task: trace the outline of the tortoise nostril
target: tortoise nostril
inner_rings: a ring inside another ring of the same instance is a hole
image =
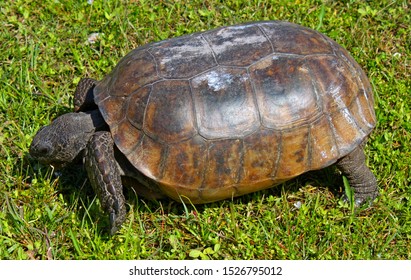
[[[32,149],[30,149],[30,154],[32,154],[34,156],[39,156],[43,157],[48,156],[51,154],[52,150],[51,146],[47,143],[38,143],[38,144],[32,147]]]
[[[38,150],[38,153],[44,155],[48,155],[50,151],[49,147],[42,146],[44,147],[40,147]]]

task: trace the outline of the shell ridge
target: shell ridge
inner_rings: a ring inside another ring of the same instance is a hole
[[[146,50],[149,55],[150,55],[153,60],[154,61],[156,70],[157,76],[164,79],[164,77],[160,74],[158,62],[156,58],[152,53],[151,51],[152,49],[152,47]]]
[[[147,137],[144,132],[143,134],[142,132],[142,137],[136,141],[135,145],[130,149],[128,153],[125,153],[122,151],[127,158],[128,158],[128,155],[135,153],[136,153],[136,150],[141,144],[142,146],[143,140],[146,136]],[[133,164],[132,164],[133,166],[135,165]]]
[[[338,143],[338,137],[339,137],[334,124],[333,125],[332,116],[331,118],[330,114],[325,114],[325,117],[330,126],[333,136],[332,134],[332,138],[334,143],[334,145],[337,149],[337,154],[336,158],[340,158],[342,154],[342,150]]]
[[[373,116],[372,114],[373,120],[374,122],[372,123],[365,121],[370,129],[370,132],[376,125],[376,117],[374,111],[374,103],[373,99],[370,103],[367,93],[365,96],[365,97],[369,102],[367,103],[368,107],[368,110],[371,112],[373,112]],[[363,110],[364,110],[361,105],[361,111],[363,115]]]
[[[208,170],[209,155],[208,154],[210,143],[209,141],[205,140],[205,149],[206,151],[203,156],[205,157],[204,163],[207,168],[203,168],[199,171],[201,171],[201,183],[198,189],[199,195],[201,199],[202,196],[202,189],[203,191],[206,187],[205,183],[207,174],[206,170]]]
[[[199,129],[197,119],[197,108],[196,108],[194,99],[192,86],[191,79],[187,80],[187,81],[189,88],[189,97],[191,100],[192,108],[191,108],[193,115],[193,127],[195,131],[195,135],[194,133],[189,139],[192,139],[198,135],[199,135]]]
[[[352,113],[349,109],[350,109],[353,107],[354,103],[358,104],[360,117],[366,124],[370,124],[367,121],[364,116],[362,107],[360,103],[359,97],[358,96],[349,103],[351,104],[347,104],[346,108],[344,108],[348,113],[350,117],[352,122],[355,123],[356,127],[357,128],[365,135],[367,135],[369,131],[365,130],[364,129],[358,122],[356,118],[354,117]],[[373,127],[372,125],[371,129]],[[366,126],[369,127],[368,125]]]
[[[279,168],[280,161],[283,148],[283,133],[280,129],[279,132],[278,142],[277,150],[277,154],[273,168],[273,170],[271,173],[271,179],[274,180],[276,179]],[[273,129],[269,129],[272,131],[273,131]]]
[[[207,33],[202,33],[201,35],[200,33],[200,38],[206,42],[206,44],[210,50],[212,54],[214,61],[217,64],[215,65],[213,66],[216,67],[220,66],[220,65],[217,59],[215,52],[210,43],[204,35],[205,34]],[[200,75],[199,73],[198,75]]]
[[[237,167],[236,173],[237,173],[235,185],[238,186],[238,185],[241,181],[242,174],[243,170],[244,160],[244,153],[245,155],[244,148],[244,138],[245,137],[237,139],[240,141],[239,147],[240,145],[239,152],[240,150],[239,158],[238,169]]]
[[[99,106],[100,106],[100,104],[110,98],[111,98],[111,96],[107,94],[107,96],[106,96],[102,99],[101,99],[94,97],[95,99],[96,105]]]
[[[316,32],[320,37],[324,39],[325,43],[326,41],[328,45],[331,49],[333,53],[332,54],[333,56],[338,57],[338,49],[336,49],[336,45],[337,43],[333,40],[327,36],[326,36],[320,32],[316,31]]]
[[[304,66],[306,67],[310,77],[311,77],[311,83],[313,87],[316,98],[316,102],[318,107],[320,110],[321,115],[323,115],[325,110],[324,111],[324,107],[325,105],[320,91],[321,91],[317,83],[312,69],[307,61],[307,59],[304,59]]]
[[[149,85],[146,85],[150,87],[150,91],[148,95],[146,103],[144,108],[143,119],[141,126],[141,131],[142,131],[144,135],[148,135],[147,134],[144,127],[146,126],[144,125],[146,121],[147,108],[150,101],[153,87],[153,84]]]
[[[295,58],[293,59],[300,58],[304,60],[308,59],[306,58],[325,57],[323,56],[337,57],[333,54],[326,53],[306,54],[301,54],[287,53],[277,52],[273,52],[255,61],[248,66],[244,67],[238,66],[233,66],[227,65],[227,67],[246,68],[248,69],[251,68],[262,61],[267,59],[284,58]]]
[[[158,177],[157,179],[160,180],[164,177],[164,171],[165,173],[167,159],[169,155],[169,149],[170,149],[169,145],[165,144],[163,144],[164,150],[161,155],[161,158]]]
[[[205,147],[206,152],[204,154],[205,158],[206,156],[205,165],[205,169],[204,167],[202,182],[199,188],[198,187],[199,197],[202,198],[203,198],[203,191],[207,188],[206,183],[207,178],[207,174],[210,174],[209,169],[210,169],[209,160],[209,153],[211,148],[210,143],[210,141],[206,141],[206,149]]]
[[[275,50],[272,42],[269,38],[267,34],[263,28],[262,28],[260,24],[255,25],[258,27],[258,28],[262,33],[266,39],[270,44],[271,48],[271,54],[275,52]]]
[[[359,98],[356,98],[355,100],[356,106],[357,104],[358,112],[359,116],[364,124],[370,129],[371,129],[375,126],[373,124],[369,123],[367,119],[364,114],[364,110],[361,105]],[[367,101],[367,106],[369,106],[369,104]],[[367,133],[366,131],[363,132]]]
[[[339,111],[343,111],[345,112],[345,116],[347,117],[350,124],[354,124],[356,129],[360,131],[363,135],[360,137],[362,138],[367,135],[367,133],[358,123],[358,122],[349,109],[354,102],[355,100],[350,103],[350,106],[349,106]],[[356,99],[358,99],[357,97]]]
[[[128,112],[131,105],[131,104],[130,100],[133,95],[133,93],[131,94],[125,99],[127,99],[126,103],[127,101],[127,107],[126,105],[125,112],[126,112],[123,119],[117,122],[118,124],[122,122],[125,119],[134,127],[140,131],[143,131],[142,130],[141,128],[141,130],[137,127],[134,124],[130,119],[128,116]],[[144,120],[143,121],[144,123]]]
[[[255,107],[257,111],[258,120],[260,125],[260,127],[255,130],[261,130],[261,127],[263,127],[263,123],[261,114],[261,110],[260,110],[257,98],[257,94],[256,89],[255,82],[250,73],[250,68],[249,66],[246,70],[247,75],[251,85],[252,91],[253,102]]]
[[[312,124],[311,124],[306,127],[308,127],[307,138],[307,157],[305,165],[305,170],[304,172],[308,171],[306,170],[311,170],[312,162],[312,139],[311,141],[312,136],[311,134]]]
[[[191,78],[188,82],[189,82],[190,95],[192,103],[192,108],[194,116],[193,120],[194,122],[194,129],[195,129],[197,134],[193,136],[192,137],[192,138],[196,136],[197,135],[204,139],[205,140],[204,136],[200,134],[200,132],[198,120],[199,117],[197,108],[196,107],[196,103],[195,98],[193,93],[192,80]]]

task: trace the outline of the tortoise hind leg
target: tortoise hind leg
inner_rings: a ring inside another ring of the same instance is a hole
[[[367,202],[372,202],[379,194],[377,185],[377,181],[375,176],[367,166],[365,162],[365,157],[362,144],[349,154],[344,157],[337,162],[337,166],[341,171],[344,176],[348,179],[350,186],[354,190],[354,195],[355,205],[359,206]]]
[[[85,167],[87,171],[90,182],[99,200],[104,211],[105,211],[109,214],[110,222],[110,234],[113,235],[119,228],[126,218],[125,198],[124,198],[120,172],[119,168],[114,157],[114,144],[109,132],[105,131],[99,131],[94,134],[88,144],[87,151],[85,158]]]

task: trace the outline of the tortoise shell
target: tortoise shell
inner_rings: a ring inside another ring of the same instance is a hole
[[[108,125],[117,147],[137,170],[155,182],[163,193],[179,201],[183,198],[194,203],[204,203],[241,195],[267,188],[290,179],[308,171],[327,167],[352,151],[366,138],[375,125],[374,101],[370,84],[365,74],[359,66],[341,46],[319,32],[287,22],[269,21],[225,27],[150,44],[137,48],[124,57],[110,74],[98,83],[94,90],[95,101]]]

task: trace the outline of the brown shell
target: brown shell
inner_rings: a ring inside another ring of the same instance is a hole
[[[118,148],[140,172],[157,182],[162,192],[179,201],[180,197],[196,204],[228,198],[263,189],[287,180],[307,171],[319,169],[329,166],[351,151],[366,138],[375,125],[374,101],[369,81],[359,66],[344,49],[327,37],[313,30],[289,23],[273,21],[230,26],[146,45],[134,50],[124,57],[110,74],[105,77],[95,88],[95,101],[108,125]]]

